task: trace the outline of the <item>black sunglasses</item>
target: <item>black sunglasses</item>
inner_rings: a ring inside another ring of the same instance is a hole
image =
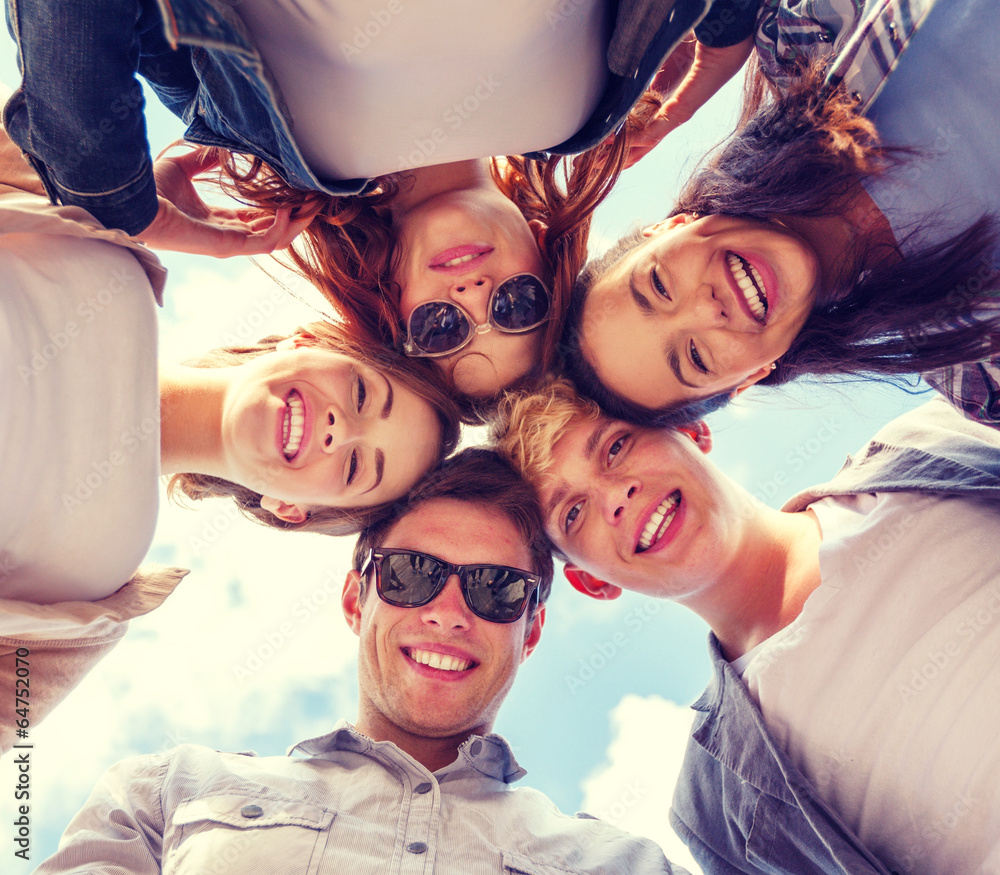
[[[438,357],[451,354],[463,348],[478,334],[485,333],[495,328],[503,333],[516,334],[532,331],[546,320],[551,306],[551,296],[544,283],[532,274],[520,274],[504,280],[494,288],[488,302],[488,323],[479,324],[458,304],[443,300],[431,301],[419,305],[411,312],[406,324],[407,336],[403,343],[403,352],[410,357]]]
[[[502,565],[457,565],[417,551],[398,549],[373,549],[360,571],[363,578],[371,566],[375,568],[376,591],[383,601],[396,607],[419,607],[430,603],[442,591],[451,574],[458,574],[467,606],[478,617],[494,623],[512,623],[522,615],[533,594],[537,597],[539,577],[527,571]]]

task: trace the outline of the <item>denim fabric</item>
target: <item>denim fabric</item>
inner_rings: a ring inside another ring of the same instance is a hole
[[[771,736],[759,709],[740,678],[722,655],[714,635],[708,641],[714,670],[712,683],[693,707],[698,713],[675,792],[670,820],[707,875],[758,873],[769,875],[807,875],[824,872],[833,875],[888,875],[888,871],[831,810]],[[941,398],[892,421],[828,483],[800,493],[784,505],[785,512],[800,511],[823,496],[893,491],[916,491],[1000,499],[1000,432],[965,418]]]
[[[6,0],[8,25],[17,43],[24,82],[4,108],[4,125],[43,178],[51,200],[83,206],[107,226],[138,233],[154,219],[157,206],[137,72],[145,77],[159,98],[189,125],[185,137],[191,142],[244,152],[263,158],[293,187],[336,195],[363,194],[370,180],[320,180],[310,171],[295,142],[280,94],[239,18],[223,0],[91,0],[79,3],[54,3],[47,0]],[[573,154],[598,144],[621,124],[672,47],[704,16],[710,0],[624,0],[616,5],[618,14],[616,33],[642,12],[645,24],[628,39],[630,68],[609,75],[609,83],[590,119],[575,135],[551,150],[558,154]]]

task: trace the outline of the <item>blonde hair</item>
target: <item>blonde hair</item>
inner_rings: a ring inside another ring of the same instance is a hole
[[[527,392],[509,392],[501,400],[490,430],[491,440],[497,452],[511,464],[524,478],[537,487],[545,478],[553,466],[553,448],[564,432],[572,425],[583,422],[593,422],[603,414],[597,404],[579,395],[567,379],[560,377],[548,377],[534,390]]]

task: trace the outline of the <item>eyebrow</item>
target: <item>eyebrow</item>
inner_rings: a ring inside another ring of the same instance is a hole
[[[559,487],[556,488],[546,505],[544,516],[545,519],[549,519],[558,505],[562,503],[569,491],[569,484],[563,480]]]
[[[367,489],[364,494],[368,494],[377,488],[380,484],[383,478],[385,458],[384,452],[380,449],[376,449],[374,454],[375,460],[375,481],[372,486]]]
[[[683,376],[679,358],[676,348],[668,344],[664,352],[668,363],[677,380],[685,387],[693,389],[701,389],[702,387],[696,384],[690,382]]]
[[[380,418],[384,420],[390,416],[393,404],[393,388],[387,377],[384,377],[387,385],[387,395],[386,400],[380,413]],[[378,478],[381,479],[381,473]]]
[[[635,282],[635,274],[638,269],[638,265],[630,272],[629,279],[629,286],[632,298],[640,311],[646,316],[650,316],[655,312],[653,306],[643,294],[638,289]]]
[[[587,461],[591,461],[597,446],[606,432],[612,426],[612,420],[606,418],[603,423],[593,431],[588,439],[584,448],[584,456]]]

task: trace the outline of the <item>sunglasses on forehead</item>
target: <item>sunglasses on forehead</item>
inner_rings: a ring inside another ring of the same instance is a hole
[[[519,334],[534,330],[546,320],[551,306],[551,296],[544,283],[532,274],[520,274],[504,280],[493,289],[488,302],[488,323],[479,324],[459,305],[450,301],[440,300],[420,304],[411,312],[406,324],[407,336],[403,343],[403,352],[410,357],[438,357],[451,354],[463,348],[478,334],[486,333],[494,328],[504,333]]]
[[[512,623],[521,616],[533,595],[537,598],[539,576],[526,571],[502,565],[457,565],[417,551],[398,549],[373,549],[361,570],[362,577],[367,576],[369,569],[374,566],[377,595],[382,601],[397,607],[419,607],[429,603],[440,594],[450,576],[455,573],[459,578],[462,592],[468,608],[478,617],[494,623]]]

